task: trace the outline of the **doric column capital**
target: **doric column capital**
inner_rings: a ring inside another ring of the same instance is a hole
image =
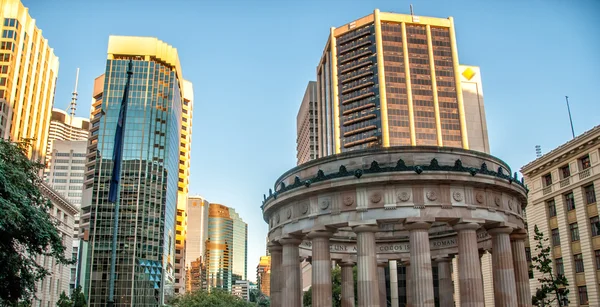
[[[384,268],[388,266],[388,261],[386,260],[378,260],[377,263],[377,267],[384,267]]]
[[[355,233],[366,232],[375,232],[379,231],[379,229],[376,223],[353,223],[351,222],[349,226],[352,227],[352,228]]]
[[[302,241],[299,237],[293,236],[287,236],[285,237],[278,240],[280,241],[278,241],[282,246],[289,245],[299,246],[302,242]]]
[[[338,261],[337,265],[338,264],[341,267],[352,267],[356,264],[355,263],[354,261],[345,260],[343,261]]]
[[[272,242],[274,241],[270,242],[269,242],[267,246],[270,253],[276,252],[278,251],[282,251],[282,246],[276,242]]]
[[[513,228],[512,227],[504,226],[499,226],[501,227],[490,228],[492,229],[487,229],[488,234],[492,236],[495,236],[503,234],[510,234],[513,232]]]
[[[525,240],[527,237],[527,231],[524,229],[518,228],[520,229],[515,229],[510,235],[511,242],[512,241]]]
[[[331,238],[333,235],[333,231],[329,230],[314,230],[310,232],[309,232],[307,236],[309,239],[320,238]]]
[[[453,229],[457,231],[466,230],[475,230],[475,231],[481,228],[481,224],[476,222],[459,222],[453,226]]]
[[[434,261],[437,263],[448,263],[452,261],[452,259],[450,255],[443,257],[438,257],[434,258]]]
[[[432,224],[431,222],[421,221],[416,221],[414,222],[408,222],[404,225],[406,229],[410,231],[415,230],[426,230],[430,229]]]

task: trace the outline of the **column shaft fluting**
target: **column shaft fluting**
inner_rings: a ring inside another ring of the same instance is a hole
[[[481,225],[474,223],[465,223],[454,226],[454,228],[457,232],[458,236],[458,257],[460,300],[461,306],[468,307],[483,307],[485,303],[481,265],[478,248],[476,231]]]
[[[344,262],[340,264],[341,268],[342,282],[342,288],[341,307],[355,307],[354,284],[354,279],[353,268],[354,264],[350,263]]]
[[[450,258],[442,258],[438,260],[438,267],[439,289],[439,297],[440,307],[454,307],[453,289],[451,269],[451,262]]]
[[[280,245],[270,244],[269,246],[269,250],[271,257],[271,264],[270,287],[270,292],[271,306],[276,307],[282,307],[281,296],[281,291],[282,261],[282,248]]]
[[[311,232],[308,237],[312,239],[312,306],[319,306],[328,307],[332,306],[332,296],[331,263],[329,242],[330,232]]]
[[[528,307],[532,306],[531,295],[529,283],[529,268],[526,257],[525,248],[525,244],[526,234],[524,233],[514,233],[511,236],[511,248],[513,259],[513,263],[515,275],[515,279],[517,298],[517,303],[519,307]]]
[[[283,272],[283,279],[284,291],[281,292],[282,307],[302,307],[301,275],[299,262],[299,249],[298,247],[302,240],[285,238],[279,241],[283,248],[282,262]]]
[[[398,286],[398,278],[397,261],[395,260],[390,260],[389,263],[390,288],[390,295],[391,307],[399,307]]]
[[[377,278],[377,265],[376,252],[375,231],[377,231],[377,227],[371,226],[357,226],[353,228],[357,235],[357,281],[358,307],[380,307],[379,296],[379,286]]]
[[[510,240],[510,234],[513,229],[506,227],[490,229],[488,232],[492,237],[492,256],[493,268],[494,294],[495,306],[500,307],[517,307],[517,300],[515,278],[513,263]]]
[[[379,296],[380,306],[387,306],[387,297],[385,271],[386,263],[378,263],[377,270],[379,289]]]
[[[430,227],[430,223],[420,222],[405,225],[409,231],[410,249],[410,257],[412,272],[411,276],[412,286],[412,298],[413,302],[411,306],[418,307],[434,307],[434,300],[433,281],[428,230]]]

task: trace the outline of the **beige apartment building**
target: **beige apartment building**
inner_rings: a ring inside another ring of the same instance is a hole
[[[319,157],[318,152],[319,154],[318,125],[317,96],[317,83],[314,81],[309,81],[301,104],[297,116],[297,164],[299,165]]]
[[[552,256],[555,273],[565,275],[569,283],[569,306],[600,306],[599,288],[600,276],[600,229],[596,191],[600,186],[600,125],[590,130],[549,152],[523,167],[521,171],[530,190],[528,196],[527,217],[531,254],[537,254],[534,248],[533,233],[536,225],[549,239],[548,243],[552,245]],[[531,294],[539,285],[538,280],[539,274],[535,269],[530,280]]]

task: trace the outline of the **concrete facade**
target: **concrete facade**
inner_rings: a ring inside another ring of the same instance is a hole
[[[306,90],[297,115],[297,165],[310,161],[319,157],[319,147],[318,121],[317,96],[317,83],[314,81],[310,81],[307,86]]]
[[[34,299],[32,306],[55,306],[62,292],[69,295],[70,289],[70,281],[74,278],[70,265],[64,265],[57,263],[54,258],[41,255],[36,258],[36,262],[44,267],[51,274],[36,283],[36,299]],[[74,234],[74,224],[75,216],[79,211],[77,207],[69,203],[67,199],[55,191],[48,185],[44,183],[40,187],[42,194],[52,202],[53,207],[50,211],[50,215],[56,220],[59,233],[62,236],[65,256],[67,259],[71,259],[73,251],[72,250]]]
[[[596,194],[600,186],[600,125],[591,129],[524,166],[521,171],[530,190],[528,197],[527,219],[529,231],[530,254],[537,254],[533,237],[535,225],[549,239],[548,244],[552,245],[552,257],[555,274],[564,274],[570,284],[568,298],[571,305],[584,306],[598,306],[600,302],[600,228],[598,224],[598,205],[596,199]],[[534,270],[530,283],[531,294],[539,285],[537,280],[540,273]]]

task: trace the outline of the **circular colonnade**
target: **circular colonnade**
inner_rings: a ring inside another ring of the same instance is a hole
[[[389,265],[392,271],[401,263],[406,267],[406,301],[409,306],[434,306],[432,265],[437,265],[440,306],[454,306],[451,272],[451,258],[457,255],[461,306],[483,306],[484,298],[480,256],[485,250],[492,253],[495,302],[497,306],[531,306],[528,271],[525,253],[525,222],[523,216],[527,190],[503,161],[483,153],[453,148],[427,147],[418,146],[360,150],[313,160],[288,171],[277,180],[275,186],[264,199],[262,207],[264,219],[269,225],[269,250],[271,254],[271,306],[302,307],[301,273],[299,259],[309,259],[312,265],[312,306],[332,306],[331,261],[336,261],[342,268],[342,306],[354,306],[354,285],[352,267],[357,266],[358,306],[387,306],[385,267]],[[390,298],[398,301],[397,280],[390,271]]]

